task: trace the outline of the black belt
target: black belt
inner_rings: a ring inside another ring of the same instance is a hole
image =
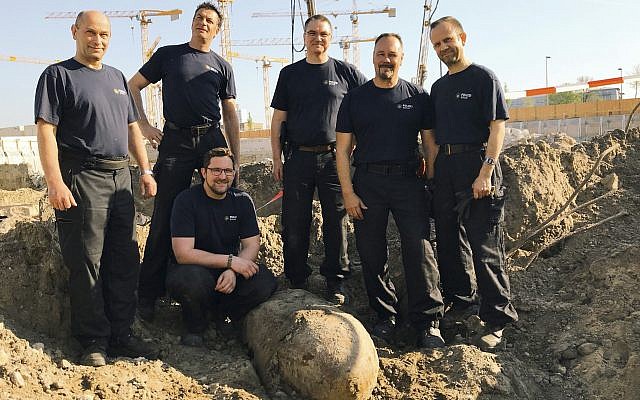
[[[449,155],[480,150],[486,147],[486,144],[476,143],[471,144],[443,144],[439,145],[439,152],[445,155]]]
[[[182,127],[178,126],[170,121],[165,121],[165,127],[173,130],[190,132],[193,136],[199,136],[207,133],[213,128],[219,128],[219,123],[208,123],[186,127]]]
[[[406,163],[401,164],[385,163],[367,163],[358,165],[358,167],[363,167],[365,171],[375,174],[384,175],[408,175],[409,171],[410,172],[415,175],[415,165],[406,164]]]
[[[85,169],[89,169],[113,171],[129,167],[129,155],[110,157],[106,158],[87,155],[64,149],[59,149],[59,157],[61,161],[69,163],[73,166],[76,166]]]
[[[332,143],[328,144],[326,144],[310,146],[299,146],[296,148],[300,151],[306,152],[321,153],[332,151],[335,147],[336,146]]]

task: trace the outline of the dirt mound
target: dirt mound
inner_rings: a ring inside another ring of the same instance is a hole
[[[493,356],[463,343],[438,351],[413,352],[411,335],[400,335],[394,345],[376,342],[381,369],[372,399],[546,399],[550,400],[585,399],[637,400],[640,388],[640,297],[637,288],[640,277],[640,133],[615,132],[587,143],[552,146],[544,142],[527,143],[505,150],[503,165],[508,195],[505,226],[509,236],[508,247],[512,248],[538,224],[559,210],[589,173],[602,153],[615,144],[618,148],[605,157],[569,208],[578,206],[609,192],[617,175],[620,187],[607,197],[562,218],[521,246],[521,250],[514,253],[510,270],[514,300],[522,319],[505,331],[506,347]],[[66,271],[61,262],[53,224],[47,221],[46,207],[37,206],[46,212],[13,212],[13,223],[2,222],[8,232],[0,237],[0,247],[4,256],[0,262],[0,309],[12,330],[0,326],[0,390],[13,398],[167,398],[270,399],[252,366],[248,348],[237,339],[225,337],[212,326],[206,333],[206,350],[180,347],[181,326],[179,308],[168,300],[161,301],[158,322],[148,325],[137,322],[134,330],[162,348],[163,362],[121,360],[97,370],[68,364],[76,358],[75,348],[61,339],[68,328]],[[260,257],[275,273],[282,274],[279,201],[259,219],[263,242]],[[243,166],[244,185],[260,207],[280,189],[271,178],[268,162]],[[369,327],[374,318],[366,299],[360,268],[356,263],[346,285],[353,303],[343,308]],[[309,264],[314,268],[310,291],[322,295],[324,281],[317,275],[322,253],[321,214],[315,204]],[[36,204],[44,192],[0,192],[0,199],[9,197],[14,204]],[[400,279],[399,242],[390,223],[389,245],[392,274]],[[300,399],[296,393],[275,392],[271,399]],[[138,227],[139,240],[143,244],[147,227]]]

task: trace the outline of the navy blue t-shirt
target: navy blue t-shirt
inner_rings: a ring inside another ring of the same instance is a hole
[[[218,200],[207,196],[201,183],[183,191],[175,198],[171,218],[171,237],[180,237],[195,238],[195,248],[201,250],[216,254],[238,254],[240,240],[259,235],[259,230],[253,201],[247,193],[235,188],[230,188],[224,199]]]
[[[58,147],[80,154],[109,158],[126,156],[128,152],[128,124],[138,120],[138,114],[125,77],[119,70],[104,64],[100,70],[90,69],[72,58],[49,66],[41,74],[36,88],[34,113],[36,122],[40,119],[57,126],[56,136]]]
[[[309,146],[335,142],[335,126],[337,113],[341,102],[344,96],[348,91],[365,83],[367,79],[355,66],[339,60],[330,58],[327,62],[320,64],[310,64],[304,59],[287,66],[281,70],[271,104],[273,108],[287,112],[287,133],[290,140],[295,144]]]
[[[487,141],[489,136],[489,123],[494,120],[505,120],[509,118],[504,94],[499,81],[492,71],[482,65],[472,64],[464,70],[451,75],[447,74],[439,79],[432,85],[431,94],[435,109],[435,136],[437,144],[464,144],[483,143]]]
[[[400,79],[394,88],[382,88],[376,87],[372,80],[348,93],[343,100],[338,114],[336,132],[354,133],[357,143],[354,153],[354,164],[378,162],[406,162],[415,160],[418,143],[417,139],[421,129],[432,129],[432,106],[429,95],[421,88],[404,80]]]
[[[220,100],[236,97],[236,90],[233,72],[230,64],[220,56],[212,51],[204,52],[191,48],[188,43],[177,45],[165,46],[158,49],[146,64],[142,66],[139,71],[149,82],[155,83],[162,79],[163,111],[165,119],[181,127],[185,127],[203,124],[208,119],[219,123],[221,119]]]

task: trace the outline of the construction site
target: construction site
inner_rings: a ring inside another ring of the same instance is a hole
[[[500,160],[508,193],[503,226],[512,299],[520,319],[505,329],[503,343],[494,353],[484,352],[470,342],[480,325],[477,315],[442,329],[446,348],[415,350],[411,329],[404,329],[391,344],[368,334],[377,317],[368,302],[361,265],[355,263],[345,285],[350,302],[338,307],[324,299],[325,281],[319,273],[324,254],[320,203],[314,199],[309,264],[312,268],[308,290],[292,289],[284,276],[281,230],[281,184],[273,180],[270,138],[272,71],[294,61],[272,50],[271,46],[302,47],[295,37],[234,39],[234,0],[216,1],[225,16],[215,51],[235,66],[242,61],[254,66],[261,85],[252,89],[264,122],[248,119],[239,108],[241,163],[239,187],[251,195],[256,206],[261,240],[258,261],[265,264],[279,280],[275,295],[244,318],[239,335],[231,337],[211,325],[204,334],[205,347],[182,346],[182,318],[179,304],[167,297],[161,299],[154,323],[135,319],[133,332],[160,349],[160,360],[117,358],[99,369],[78,364],[79,345],[70,339],[69,271],[64,264],[39,155],[35,124],[0,128],[0,304],[0,399],[94,399],[341,400],[431,400],[640,400],[640,118],[640,98],[623,94],[623,85],[638,85],[640,74],[630,72],[556,85],[548,84],[505,93],[510,106],[505,143]],[[358,66],[368,60],[376,36],[363,29],[361,20],[370,17],[380,26],[398,16],[400,3],[368,8],[350,2],[351,9],[331,9],[335,2],[322,2],[321,8],[309,0],[284,11],[255,11],[252,22],[281,18],[289,23],[319,13],[348,18],[349,27],[332,38],[344,60]],[[147,61],[160,44],[160,37],[150,41],[149,24],[169,24],[178,17],[191,19],[192,9],[104,11],[111,19],[126,18],[139,32],[141,62]],[[421,15],[419,44],[414,70],[404,71],[412,82],[428,89],[429,57],[435,57],[429,41],[429,27],[439,1],[416,1],[411,12]],[[401,326],[409,328],[399,233],[392,218],[387,230],[390,271],[398,292]],[[135,192],[137,240],[141,258],[149,231],[154,202]],[[148,118],[154,127],[163,127],[162,84],[152,84],[142,93]],[[589,101],[553,105],[548,95],[588,91],[613,90],[613,99],[600,95]],[[49,65],[59,60],[0,54],[0,63]],[[50,20],[75,18],[78,11],[53,11],[43,18]],[[350,259],[357,259],[353,224],[348,222]],[[131,165],[133,187],[138,188],[139,167]],[[156,162],[157,149],[147,142],[149,161]]]

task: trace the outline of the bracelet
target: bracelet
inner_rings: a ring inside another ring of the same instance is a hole
[[[152,170],[141,170],[140,173],[141,177],[143,175],[154,175]]]
[[[227,270],[228,269],[230,269],[232,264],[233,258],[233,254],[229,254],[226,265]]]

